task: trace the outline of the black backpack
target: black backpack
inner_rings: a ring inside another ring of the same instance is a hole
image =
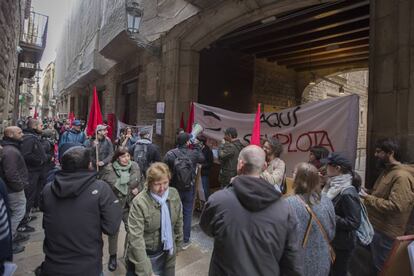
[[[138,142],[135,146],[134,153],[133,152],[134,161],[137,162],[143,175],[146,176],[146,171],[150,165],[147,159],[148,144],[138,144]]]
[[[194,170],[193,163],[189,156],[185,154],[179,150],[172,151],[175,157],[174,163],[172,181],[175,187],[179,190],[189,190],[192,186],[194,181],[195,175]]]

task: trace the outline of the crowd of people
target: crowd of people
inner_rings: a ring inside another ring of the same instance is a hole
[[[218,179],[220,189],[212,194],[209,179],[215,156],[204,136],[194,137],[182,130],[177,130],[176,147],[168,151],[162,159],[160,149],[151,139],[150,133],[144,130],[135,136],[131,128],[124,129],[116,140],[108,138],[108,124],[98,125],[94,137],[85,136],[82,122],[77,120],[63,123],[29,118],[23,125],[6,127],[1,143],[0,164],[0,276],[14,255],[25,250],[23,244],[35,229],[28,224],[35,219],[37,210],[43,213],[44,247],[45,259],[35,271],[36,275],[102,275],[103,234],[108,237],[109,251],[108,270],[115,271],[118,267],[118,235],[122,220],[126,233],[124,246],[127,275],[170,276],[175,274],[176,253],[191,246],[191,228],[197,177],[199,172],[205,201],[200,220],[200,228],[215,240],[208,275],[347,275],[351,258],[357,245],[371,249],[374,271],[380,272],[396,238],[407,233],[414,202],[414,175],[411,166],[399,162],[399,145],[392,138],[377,141],[375,155],[382,172],[370,191],[361,186],[361,177],[354,171],[352,162],[342,153],[331,153],[323,146],[314,146],[309,153],[309,159],[296,165],[293,174],[293,194],[287,195],[288,180],[282,145],[274,136],[264,139],[261,146],[243,145],[235,128],[227,128],[216,155],[220,168]]]

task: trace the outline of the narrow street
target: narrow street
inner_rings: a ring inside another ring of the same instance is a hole
[[[198,219],[196,213],[192,225],[192,245],[186,250],[178,253],[176,265],[176,276],[200,276],[207,275],[213,245],[213,241],[202,232],[198,225]],[[37,230],[35,232],[30,234],[30,240],[23,244],[27,249],[21,253],[14,256],[15,260],[14,260],[18,266],[15,276],[20,276],[33,275],[35,269],[44,259],[43,248],[42,250],[44,235],[42,225],[41,213],[34,213],[38,218],[29,224]],[[106,236],[103,237],[104,241],[104,251],[103,263],[104,275],[109,276],[123,276],[126,272],[122,257],[124,252],[123,247],[125,236],[125,230],[122,224],[121,227],[118,243],[118,269],[114,272],[110,272],[107,267],[108,255],[108,245]]]

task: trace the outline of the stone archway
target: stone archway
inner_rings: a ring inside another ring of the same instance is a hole
[[[168,148],[173,145],[175,138],[175,130],[178,125],[179,117],[182,111],[186,112],[190,102],[197,99],[199,79],[199,52],[225,34],[250,23],[276,15],[283,12],[293,11],[297,9],[332,1],[319,1],[315,0],[299,1],[290,0],[280,1],[273,1],[270,3],[261,5],[256,1],[252,0],[250,1],[226,1],[210,9],[203,11],[187,20],[176,26],[162,38],[162,53],[163,65],[161,77],[161,97],[166,102],[164,147]]]
[[[367,141],[367,124],[368,102],[368,68],[357,69],[342,71],[324,76],[315,79],[315,84],[308,84],[303,91],[302,98],[302,103],[314,102],[334,97],[346,96],[352,94],[356,94],[360,96],[359,107],[359,121],[356,158],[355,163],[355,169],[362,177],[363,180],[365,176],[367,148],[366,139]],[[342,90],[338,89],[342,86]]]

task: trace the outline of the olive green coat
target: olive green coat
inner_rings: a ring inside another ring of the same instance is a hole
[[[142,191],[143,187],[141,172],[139,166],[136,162],[132,161],[131,160],[132,164],[130,170],[130,180],[128,184],[130,193],[127,195],[123,195],[115,186],[116,182],[119,177],[115,171],[111,163],[106,166],[102,169],[101,173],[98,178],[104,181],[110,185],[114,193],[120,201],[120,205],[123,209],[123,219],[126,229],[127,227],[127,220],[129,209],[129,204],[132,200],[134,196],[131,192],[134,188],[138,188],[139,191]]]
[[[225,186],[229,184],[232,177],[237,176],[237,167],[238,157],[240,152],[244,147],[240,140],[236,140],[231,142],[226,142],[219,147],[219,153],[218,155],[221,166],[219,176],[219,182],[221,186]]]
[[[147,188],[144,188],[144,190],[134,198],[130,210],[128,219],[129,231],[129,235],[127,253],[127,259],[135,265],[135,274],[141,276],[152,276],[152,271],[151,263],[146,253],[146,250],[155,251],[161,247],[160,233],[161,213],[161,205],[152,198]],[[183,238],[183,218],[181,201],[177,189],[170,187],[167,201],[170,211],[174,242],[174,255],[168,255],[166,266],[166,270],[175,270],[175,260],[176,248],[181,245]]]

